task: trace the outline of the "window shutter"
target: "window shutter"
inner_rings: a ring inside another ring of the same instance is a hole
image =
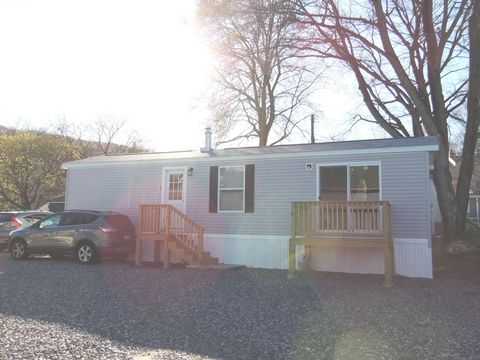
[[[209,212],[212,213],[216,213],[217,211],[218,195],[218,166],[211,166],[210,169],[209,190]]]
[[[254,211],[254,165],[252,164],[250,165],[246,165],[245,168],[245,212],[248,213],[253,213]]]

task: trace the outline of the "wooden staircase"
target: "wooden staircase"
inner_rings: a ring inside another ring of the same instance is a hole
[[[201,266],[218,264],[218,258],[212,257],[210,253],[203,250],[203,240],[204,228],[178,209],[171,205],[165,204],[156,204],[154,205],[140,205],[139,230],[137,235],[135,257],[135,264],[141,267],[141,242],[144,240],[151,240],[155,241],[154,261],[159,262],[161,257],[160,250],[160,244],[163,243],[165,267],[169,267],[173,256],[176,262],[191,265]]]
[[[168,238],[167,243],[167,247],[170,251],[170,255],[173,253],[176,259],[180,259],[184,263],[190,265],[196,265],[200,266],[209,265],[218,265],[218,258],[211,256],[210,252],[206,251],[202,251],[201,254],[193,250],[185,245],[181,234],[177,235],[172,235]]]

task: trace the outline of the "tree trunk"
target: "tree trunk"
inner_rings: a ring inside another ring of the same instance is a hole
[[[452,180],[449,168],[449,159],[448,148],[440,141],[439,150],[435,157],[433,175],[433,179],[437,194],[438,203],[442,219],[444,240],[446,242],[452,242],[458,237],[460,229],[458,226],[460,213],[459,213],[455,199],[455,192],[452,184]]]
[[[268,134],[263,134],[261,133],[259,137],[259,147],[265,147],[267,146],[267,142]]]
[[[468,116],[463,145],[461,163],[456,191],[457,197],[457,203],[460,215],[458,226],[464,229],[469,199],[469,193],[474,164],[476,147],[480,122],[480,0],[473,0],[473,9],[472,14],[469,20],[469,42],[470,46],[469,65],[469,89],[467,103]]]
[[[261,147],[266,147],[267,145],[268,137],[269,133],[267,130],[267,128],[265,122],[262,117],[262,119],[259,119],[259,133],[258,131],[259,145]]]

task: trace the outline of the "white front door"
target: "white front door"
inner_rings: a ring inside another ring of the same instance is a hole
[[[186,192],[186,170],[182,169],[167,169],[164,174],[163,195],[163,203],[172,205],[183,212],[186,210],[185,204]]]

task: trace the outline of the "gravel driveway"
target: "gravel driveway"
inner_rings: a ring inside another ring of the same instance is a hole
[[[70,260],[32,259],[28,261],[12,261],[6,253],[0,253],[0,359],[201,359],[208,358],[231,359],[283,359],[478,359],[480,355],[480,282],[447,279],[430,281],[398,278],[393,288],[383,288],[381,276],[326,274],[302,275],[289,280],[283,271],[256,270],[216,271],[186,269],[174,270],[135,267],[122,263],[107,262],[94,266],[81,266]]]

